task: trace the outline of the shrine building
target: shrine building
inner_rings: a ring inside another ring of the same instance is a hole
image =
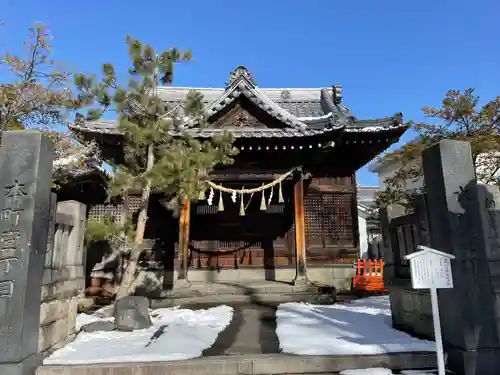
[[[194,137],[204,139],[229,131],[234,135],[234,147],[239,149],[235,162],[212,173],[205,194],[182,210],[178,218],[166,207],[164,195],[153,194],[149,205],[145,247],[149,248],[141,265],[174,282],[178,280],[203,281],[252,281],[273,279],[301,284],[311,281],[328,284],[345,283],[359,251],[356,185],[355,172],[397,141],[408,128],[402,122],[402,114],[379,119],[358,119],[343,102],[342,88],[338,86],[320,88],[259,88],[248,70],[240,66],[233,71],[224,88],[159,87],[159,95],[164,101],[181,110],[187,93],[194,89],[203,95],[208,126],[202,127],[191,126],[186,130]],[[118,160],[123,153],[117,121],[76,122],[72,131],[86,141],[94,140],[99,145],[104,160]],[[106,214],[120,215],[121,205],[99,205],[90,208],[90,216],[101,217]],[[138,211],[140,199],[132,196],[132,209]]]

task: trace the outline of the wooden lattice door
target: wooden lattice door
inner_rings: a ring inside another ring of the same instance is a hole
[[[354,246],[354,231],[355,227],[353,221],[353,195],[347,192],[337,193],[310,192],[305,198],[305,214],[306,218],[305,222],[306,242],[307,249],[334,247],[350,247]]]

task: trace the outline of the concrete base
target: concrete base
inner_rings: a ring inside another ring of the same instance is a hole
[[[292,282],[292,285],[297,286],[306,285],[310,284],[309,283],[308,279],[306,275],[297,275]]]
[[[500,353],[500,348],[493,348],[465,351],[458,348],[453,348],[449,347],[445,349],[448,356],[448,367],[453,370],[457,374],[466,374],[489,375],[496,375],[499,373]]]
[[[38,354],[32,356],[27,358],[21,362],[13,363],[0,363],[0,375],[34,375],[36,370],[42,363],[42,356]]]
[[[277,268],[273,270],[265,269],[258,267],[243,267],[239,269],[206,270],[204,269],[189,269],[188,274],[189,281],[193,286],[196,284],[206,285],[223,284],[241,284],[245,283],[245,286],[252,287],[263,283],[292,284],[296,276],[296,271],[295,267],[289,267]],[[179,290],[183,288],[182,284],[187,285],[187,282],[180,282],[176,271],[154,270],[142,270],[139,274],[135,281],[136,290],[140,291],[140,295],[148,296],[153,299],[169,297],[169,291]],[[334,287],[337,292],[351,290],[352,279],[355,275],[355,270],[351,264],[334,264],[336,265],[314,266],[308,266],[307,273],[307,278],[310,283]]]
[[[36,375],[121,375],[125,374],[144,375],[169,374],[182,375],[230,375],[245,374],[249,375],[280,374],[325,374],[336,373],[348,369],[356,369],[378,367],[385,367],[394,370],[417,369],[436,369],[436,358],[434,353],[424,352],[411,352],[409,353],[397,353],[381,355],[359,356],[296,356],[283,354],[271,355],[242,355],[209,357],[191,360],[181,361],[162,362],[101,364],[79,365],[43,366],[38,368]]]

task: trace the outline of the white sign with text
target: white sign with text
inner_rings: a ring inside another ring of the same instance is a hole
[[[418,251],[405,257],[410,263],[412,286],[415,289],[430,289],[431,300],[435,338],[436,342],[437,358],[439,375],[445,375],[445,368],[441,329],[437,289],[449,289],[454,287],[453,282],[451,266],[451,260],[456,258],[452,255],[421,245],[417,247]]]

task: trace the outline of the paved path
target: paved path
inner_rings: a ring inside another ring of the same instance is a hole
[[[252,302],[244,303],[233,303],[227,304],[233,307],[234,311],[233,319],[229,325],[224,331],[220,333],[215,343],[209,348],[203,351],[203,357],[252,354],[273,354],[280,353],[279,342],[276,332],[276,311],[278,303],[270,303],[264,302],[256,298],[252,298]],[[208,308],[218,304],[198,304],[194,305],[187,305],[182,307],[197,309]],[[355,296],[340,296],[339,301],[355,299]]]
[[[276,333],[276,305],[252,304],[246,305],[233,305],[234,311],[233,319],[229,326],[220,334],[213,346],[203,352],[203,356],[231,355],[248,354],[268,354],[279,353],[279,342]]]

